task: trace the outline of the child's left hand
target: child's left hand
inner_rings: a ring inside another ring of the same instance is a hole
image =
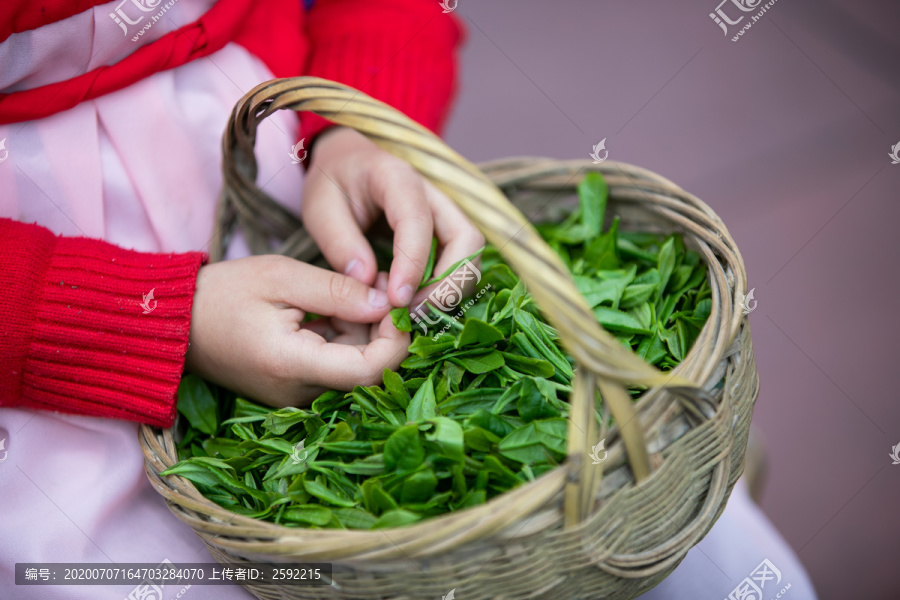
[[[388,293],[391,304],[398,307],[409,305],[421,281],[431,248],[432,237],[437,237],[440,246],[434,273],[442,273],[455,262],[475,252],[484,245],[484,238],[451,200],[427,181],[406,162],[381,149],[355,130],[343,127],[335,127],[322,134],[316,142],[304,186],[302,216],[304,224],[333,269],[371,286],[378,274],[375,255],[363,233],[383,211],[394,234],[394,258],[389,272]]]

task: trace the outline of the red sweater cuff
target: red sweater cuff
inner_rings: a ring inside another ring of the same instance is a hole
[[[8,222],[0,224],[4,248],[0,254],[13,259],[0,275],[0,303],[5,304],[0,318],[11,326],[1,344],[8,352],[0,363],[4,367],[0,377],[0,400],[3,404],[142,422],[166,428],[174,422],[176,390],[182,373],[189,336],[191,309],[197,272],[206,257],[203,253],[153,254],[125,250],[99,240],[57,237],[41,227]],[[13,277],[20,283],[17,290],[7,285]],[[20,250],[10,251],[11,242],[18,242]]]
[[[338,3],[319,2],[308,14],[308,28],[313,52],[306,73],[344,83],[392,106],[438,134],[446,119],[456,83],[455,51],[462,38],[461,27],[452,15],[442,13],[439,2],[430,3],[419,0],[397,0],[390,2],[372,2],[368,0],[351,0]],[[301,113],[301,134],[310,142],[331,123],[311,113]]]

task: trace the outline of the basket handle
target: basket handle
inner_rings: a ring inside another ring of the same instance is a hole
[[[566,521],[576,523],[588,514],[601,470],[585,463],[596,437],[595,393],[600,392],[620,430],[631,469],[638,482],[650,474],[649,458],[642,428],[624,385],[695,387],[691,381],[658,370],[627,349],[599,325],[564,264],[525,217],[481,171],[450,148],[434,134],[391,107],[343,84],[314,77],[274,79],[256,86],[237,103],[223,137],[224,186],[219,210],[220,230],[213,242],[213,258],[222,258],[226,239],[223,233],[242,217],[246,223],[249,205],[261,203],[267,211],[266,218],[280,221],[279,229],[288,235],[301,224],[256,186],[257,165],[253,149],[259,124],[276,110],[311,111],[339,125],[353,128],[387,151],[405,160],[454,201],[490,243],[494,244],[526,284],[535,301],[558,332],[562,344],[580,366],[570,398],[571,407],[568,431],[569,483],[566,488]]]

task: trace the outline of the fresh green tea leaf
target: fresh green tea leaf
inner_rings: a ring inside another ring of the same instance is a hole
[[[384,448],[384,463],[387,471],[395,471],[399,474],[411,472],[417,469],[424,462],[425,454],[419,436],[418,428],[415,424],[399,428],[386,442]]]
[[[196,374],[188,374],[183,377],[179,385],[177,393],[177,410],[187,419],[191,426],[208,435],[213,435],[216,431],[218,426],[217,419],[217,408],[215,400],[205,381]]]
[[[406,409],[409,403],[410,398],[409,394],[404,385],[403,378],[397,373],[389,369],[384,369],[383,376],[384,387],[391,397],[401,408]]]
[[[357,508],[345,508],[335,509],[332,511],[334,519],[345,529],[369,529],[373,527],[377,520],[374,516],[362,509]]]
[[[501,440],[499,450],[502,455],[512,460],[528,464],[545,462],[551,458],[550,453],[539,441],[535,429],[534,422],[515,430]]]
[[[584,297],[590,308],[593,308],[602,304],[617,309],[626,289],[633,279],[635,270],[636,269],[632,268],[630,277],[623,277],[607,279],[600,279],[593,277],[575,277],[576,288]]]
[[[468,256],[454,263],[439,275],[421,284],[418,289],[421,289],[438,282],[442,280],[454,272],[461,265],[466,262],[471,262],[483,252],[484,248],[483,247]]]
[[[649,301],[657,291],[659,283],[646,283],[644,284],[633,284],[626,287],[621,297],[619,308],[625,310],[638,306]]]
[[[494,435],[503,438],[513,431],[515,428],[507,419],[491,412],[484,410],[480,410],[469,417],[468,422],[473,425],[480,427],[490,432]]]
[[[448,334],[442,334],[436,341],[427,336],[420,336],[415,338],[409,348],[411,353],[423,358],[427,358],[434,355],[438,355],[456,347],[456,338]]]
[[[577,186],[585,234],[585,239],[592,239],[601,233],[606,207],[608,195],[608,186],[604,178],[598,173],[588,173]]]
[[[470,317],[466,321],[462,331],[456,341],[456,347],[459,348],[466,346],[490,346],[500,341],[504,340],[504,336],[500,330],[493,326],[479,319],[474,319]]]
[[[373,525],[371,529],[386,529],[406,526],[421,520],[421,515],[404,509],[395,509],[384,513]]]
[[[462,367],[470,373],[481,374],[497,370],[505,364],[502,354],[498,351],[494,350],[483,354],[471,354],[451,359],[454,362]]]
[[[552,377],[557,372],[550,362],[545,360],[532,358],[511,352],[501,352],[505,363],[510,369],[528,376],[548,378]]]
[[[398,505],[391,495],[384,491],[378,479],[368,479],[361,485],[364,505],[369,512],[375,515],[379,515],[383,513],[397,508]]]
[[[305,525],[320,526],[326,526],[332,519],[332,510],[318,505],[300,505],[295,507],[290,507],[283,512],[281,517],[286,524],[297,523]]]
[[[433,236],[432,240],[430,252],[422,278],[420,282],[419,289],[421,289],[432,276],[434,267],[436,260],[436,256],[439,242],[437,238]]]
[[[334,390],[328,390],[315,399],[311,406],[312,411],[317,414],[322,414],[326,412],[335,410],[345,405],[350,403],[350,399],[342,392]]]
[[[660,283],[658,289],[660,295],[666,290],[669,280],[675,267],[675,242],[673,237],[669,237],[661,247],[658,258],[658,269],[660,276]]]
[[[404,481],[401,491],[401,504],[405,504],[426,502],[434,493],[437,487],[438,481],[434,473],[431,469],[426,469],[412,474]]]
[[[559,411],[553,406],[548,401],[539,389],[532,378],[524,378],[516,383],[513,387],[513,395],[518,397],[517,404],[518,413],[525,422],[535,421],[534,420],[559,416]]]
[[[327,504],[340,507],[354,507],[356,503],[340,495],[332,490],[326,485],[316,481],[308,480],[304,480],[304,488],[310,495],[317,498]]]
[[[269,413],[265,418],[262,427],[274,435],[284,435],[287,430],[296,425],[301,424],[307,419],[314,416],[306,411],[292,407],[289,407]]]
[[[390,314],[393,325],[399,330],[405,332],[412,332],[412,325],[409,310],[407,307],[399,307],[391,310]]]
[[[588,245],[584,253],[584,260],[592,267],[594,271],[617,269],[621,266],[618,251],[618,230],[620,219],[616,217],[608,231],[592,240]]]
[[[505,392],[507,390],[496,388],[482,388],[467,390],[449,396],[440,406],[440,410],[442,414],[453,414],[462,415],[471,414],[480,410],[489,410]]]
[[[649,329],[643,326],[634,316],[622,311],[606,307],[598,306],[593,311],[595,316],[603,327],[612,331],[621,332],[628,334],[639,333],[650,333]]]
[[[437,413],[436,401],[432,381],[430,376],[418,390],[410,401],[406,411],[406,421],[411,423],[423,421],[433,418]]]
[[[443,456],[454,461],[461,461],[464,459],[463,446],[463,430],[461,425],[454,420],[446,417],[436,417],[431,421],[434,425],[434,430],[430,433],[426,434],[426,439],[436,445]]]

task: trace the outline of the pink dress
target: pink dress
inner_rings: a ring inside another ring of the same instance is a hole
[[[272,77],[262,62],[232,43],[214,55],[153,76],[133,86],[39,121],[0,127],[8,155],[0,166],[0,216],[38,223],[60,234],[95,237],[142,251],[179,251],[208,249],[221,182],[221,136],[232,107],[245,91]],[[0,410],[0,571],[1,599],[114,600],[173,600],[246,600],[251,596],[238,586],[166,587],[160,599],[130,586],[15,586],[13,565],[18,562],[155,563],[214,562],[192,530],[174,517],[146,479],[135,423],[8,408]],[[647,600],[743,598],[732,594],[766,559],[779,570],[779,581],[767,580],[764,598],[768,600],[790,583],[789,598],[804,600],[816,597],[794,554],[739,485],[717,525],[667,581],[641,597]],[[108,19],[118,0],[35,31],[14,34],[0,45],[0,91],[12,91],[66,79],[80,71],[84,56],[92,56],[89,68],[122,58],[136,48]],[[271,196],[297,211],[302,189],[302,171],[289,157],[299,124],[295,115],[281,111],[262,126],[256,148],[260,169],[258,180]],[[169,11],[170,20],[158,21],[136,44],[145,44],[202,14],[214,0],[178,0]],[[228,254],[233,258],[247,253],[238,239]]]

